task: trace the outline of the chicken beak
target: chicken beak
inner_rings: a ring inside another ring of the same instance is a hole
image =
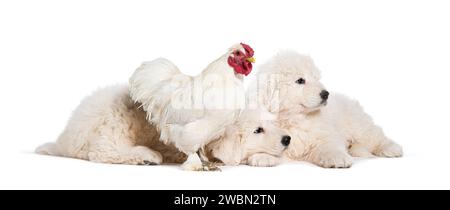
[[[254,63],[256,62],[256,59],[253,57],[252,57],[245,59],[249,62]]]

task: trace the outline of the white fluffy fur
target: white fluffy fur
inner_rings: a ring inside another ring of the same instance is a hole
[[[173,146],[165,144],[159,140],[159,133],[146,119],[147,113],[134,103],[129,94],[128,86],[122,85],[101,89],[84,99],[74,112],[65,129],[56,142],[45,144],[36,149],[36,153],[77,158],[102,163],[145,165],[168,163],[183,163],[186,159],[186,155]],[[208,159],[217,159],[228,165],[248,164],[255,166],[272,166],[278,164],[285,147],[281,145],[281,137],[288,134],[284,131],[274,126],[268,118],[262,120],[261,116],[272,114],[258,111],[244,111],[235,123],[231,124],[224,128],[225,134],[216,139],[205,147],[205,154]],[[267,131],[262,134],[252,134],[257,127],[262,127]]]
[[[402,157],[402,147],[385,136],[381,128],[375,125],[370,116],[364,112],[359,103],[339,94],[331,93],[326,104],[322,104],[320,92],[326,88],[320,83],[320,73],[311,58],[291,51],[282,51],[262,66],[258,75],[258,79],[249,95],[250,101],[257,101],[265,106],[273,113],[278,115],[278,123],[281,128],[287,129],[293,138],[286,154],[290,159],[308,161],[323,167],[332,168],[344,168],[352,166],[352,157],[370,157],[374,156],[391,157]],[[296,81],[300,78],[306,79],[306,84],[297,84]]]
[[[161,133],[161,140],[166,143],[172,144],[182,152],[191,157],[182,165],[185,170],[203,170],[204,166],[197,154],[198,150],[213,140],[223,136],[226,126],[232,124],[236,119],[245,102],[245,95],[242,80],[242,75],[236,74],[226,61],[236,49],[244,52],[244,48],[239,44],[230,48],[228,52],[207,66],[200,75],[193,77],[182,74],[174,64],[167,60],[162,58],[145,63],[137,69],[130,79],[130,94],[134,101],[141,103],[143,108],[148,113],[148,119]]]

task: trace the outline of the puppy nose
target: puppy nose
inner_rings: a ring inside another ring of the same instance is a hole
[[[283,136],[281,142],[283,146],[288,146],[290,144],[291,138],[290,136]]]
[[[322,90],[320,93],[320,97],[321,97],[323,101],[324,99],[324,101],[328,99],[329,95],[329,92],[325,90]]]

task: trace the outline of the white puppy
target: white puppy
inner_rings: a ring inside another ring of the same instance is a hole
[[[374,156],[391,157],[402,157],[402,147],[387,138],[380,127],[376,126],[369,115],[365,113],[360,105],[355,101],[349,99],[345,96],[328,92],[320,82],[320,73],[310,57],[298,54],[291,51],[282,51],[261,67],[257,81],[252,88],[256,88],[249,95],[251,101],[257,101],[265,106],[269,111],[278,115],[279,126],[288,130],[293,139],[291,145],[285,154],[291,159],[308,161],[323,167],[332,168],[346,168],[352,165],[352,156],[359,157],[370,157]]]
[[[287,132],[274,125],[275,115],[272,114],[266,111],[245,109],[241,113],[239,119],[233,124],[226,127],[225,136],[207,145],[206,152],[210,154],[209,157],[217,158],[227,165],[234,165],[245,164],[255,166],[273,166],[279,164],[281,160],[280,157],[283,153],[290,143],[291,139]]]
[[[67,126],[56,142],[45,144],[36,149],[36,153],[83,159],[95,162],[104,163],[141,165],[151,165],[165,163],[183,163],[186,159],[186,155],[171,145],[166,145],[159,140],[159,134],[156,130],[146,119],[147,114],[129,97],[128,85],[104,88],[85,98],[75,111]],[[287,132],[275,126],[269,121],[275,117],[269,113],[254,111],[244,111],[236,123],[225,128],[226,134],[222,137],[204,147],[204,155],[210,159],[217,159],[228,165],[248,164],[255,166],[274,166],[280,162],[280,157],[289,143]],[[265,115],[270,117],[264,119]]]

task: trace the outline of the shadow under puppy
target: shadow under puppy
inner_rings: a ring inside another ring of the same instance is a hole
[[[74,112],[65,129],[59,137],[56,142],[44,144],[36,149],[36,153],[82,159],[100,163],[143,165],[153,165],[165,163],[183,163],[187,157],[172,145],[167,145],[159,140],[159,132],[146,119],[146,114],[130,97],[127,85],[104,88],[85,98]],[[206,145],[202,154],[210,160],[219,160],[226,165],[233,165],[246,164],[254,166],[273,166],[279,164],[281,155],[290,143],[290,138],[285,131],[272,124],[274,117],[271,113],[258,110],[244,110],[237,121],[233,124],[226,127],[224,136]]]

